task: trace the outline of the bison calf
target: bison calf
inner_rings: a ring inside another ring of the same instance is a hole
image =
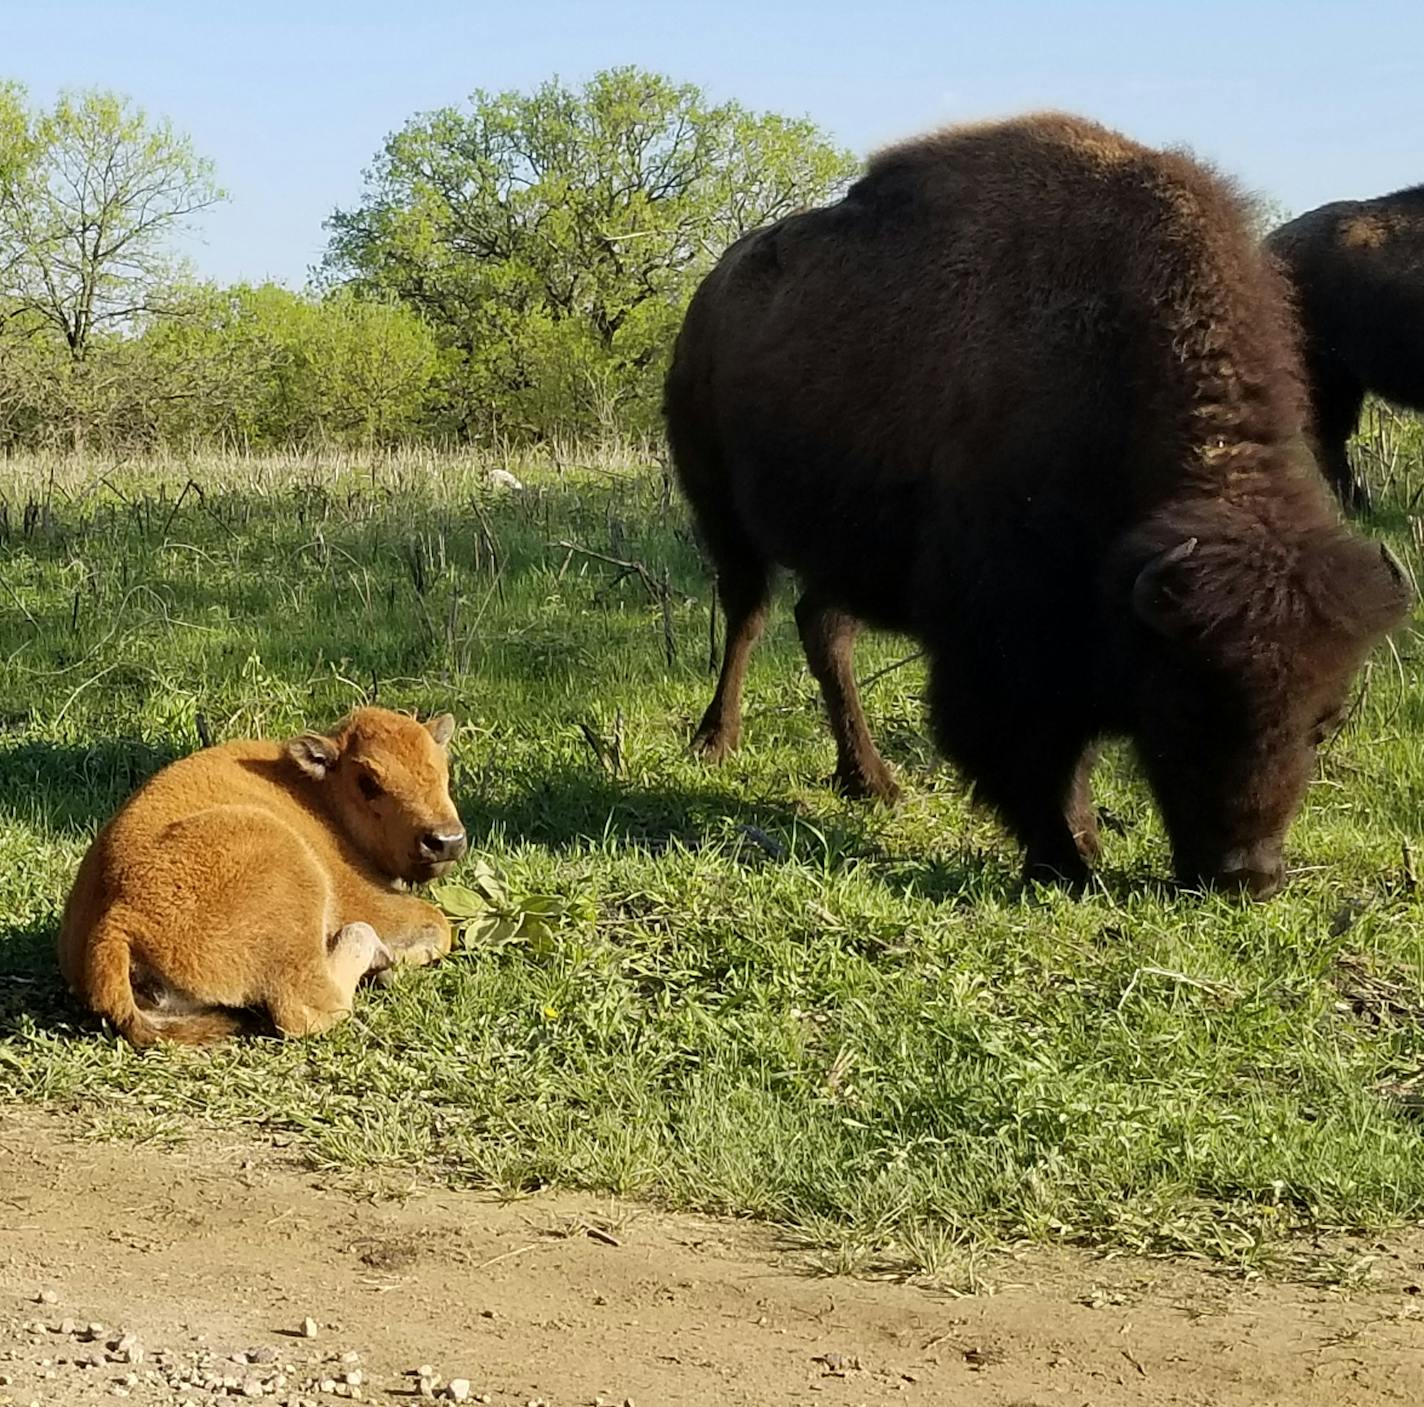
[[[1346,444],[1356,429],[1365,393],[1370,391],[1401,406],[1424,411],[1424,185],[1371,200],[1334,202],[1308,212],[1273,231],[1265,243],[1291,282],[1303,335],[1311,430],[1321,468],[1344,504],[1363,507],[1368,496],[1351,469]]]
[[[331,734],[306,733],[289,742],[241,741],[206,749],[166,767],[137,792],[99,834],[82,862],[65,911],[59,943],[60,966],[74,991],[138,1047],[162,1040],[198,1044],[236,1033],[239,1009],[263,1007],[284,1035],[314,1035],[349,1014],[356,985],[367,972],[398,963],[427,963],[450,949],[450,928],[441,911],[396,887],[442,875],[466,850],[464,831],[448,793],[447,744],[455,724],[447,713],[426,725],[383,709],[362,708]]]
[[[892,797],[896,788],[867,731],[852,671],[852,644],[861,622],[918,636],[930,655],[930,712],[938,742],[1026,848],[1028,874],[1082,881],[1099,845],[1088,781],[1096,739],[1115,734],[1134,741],[1169,831],[1179,876],[1269,894],[1281,883],[1283,837],[1302,800],[1318,743],[1340,715],[1352,677],[1373,643],[1405,614],[1410,597],[1400,569],[1382,549],[1345,529],[1317,474],[1291,451],[1300,416],[1296,350],[1284,290],[1252,237],[1244,202],[1227,182],[1184,155],[1152,151],[1090,122],[1053,114],[944,131],[883,151],[841,201],[748,234],[729,249],[692,298],[667,379],[665,409],[676,472],[714,562],[728,630],[721,676],[695,742],[714,760],[738,743],[744,668],[765,619],[772,568],[789,567],[802,582],[796,620],[838,744],[838,783],[852,794]]]

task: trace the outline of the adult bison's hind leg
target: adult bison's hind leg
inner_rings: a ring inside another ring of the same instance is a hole
[[[821,689],[838,754],[834,785],[848,797],[876,799],[891,805],[899,798],[900,790],[869,734],[853,672],[853,647],[860,623],[853,617],[821,600],[810,590],[801,597],[796,606],[796,621],[808,664]]]
[[[769,596],[769,570],[752,551],[730,545],[721,534],[722,540],[710,543],[717,569],[717,590],[725,618],[725,636],[722,665],[715,693],[692,740],[692,748],[709,762],[721,761],[740,744],[743,686],[750,655],[765,626]]]

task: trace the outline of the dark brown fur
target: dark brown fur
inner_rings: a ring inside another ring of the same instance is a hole
[[[1409,597],[1397,567],[1344,528],[1317,475],[1290,451],[1301,412],[1292,326],[1281,287],[1251,237],[1242,200],[1228,183],[1184,155],[1151,151],[1084,120],[1049,114],[937,133],[881,153],[843,200],[747,235],[729,250],[692,299],[667,381],[666,415],[677,473],[716,566],[728,627],[723,672],[695,743],[714,760],[738,743],[744,666],[765,618],[772,569],[791,568],[804,586],[796,620],[838,744],[837,781],[850,793],[892,798],[896,786],[865,728],[852,671],[851,648],[860,622],[917,635],[931,656],[931,717],[939,743],[1025,846],[1030,873],[1081,880],[1099,845],[1087,780],[1097,738],[1133,738],[1153,785],[1183,878],[1232,882],[1264,895],[1280,882],[1282,840],[1304,794],[1316,741],[1342,708],[1351,677],[1372,643],[1404,614]]]
[[[1365,487],[1352,472],[1346,444],[1356,429],[1365,394],[1369,391],[1402,406],[1424,411],[1424,185],[1369,200],[1335,202],[1307,212],[1274,231],[1265,242],[1292,284],[1303,334],[1311,429],[1321,468],[1344,504],[1362,507],[1368,498]]]

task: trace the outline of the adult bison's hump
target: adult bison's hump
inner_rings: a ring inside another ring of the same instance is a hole
[[[675,442],[698,438],[700,452],[679,455],[685,482],[705,457],[762,555],[834,586],[835,596],[871,620],[893,625],[906,608],[907,577],[926,545],[980,526],[1003,530],[1032,550],[1051,535],[1086,552],[1113,524],[1100,499],[1125,502],[1118,479],[1147,410],[1159,420],[1164,401],[1186,421],[1199,397],[1178,350],[1183,327],[1221,320],[1221,289],[1207,286],[1219,261],[1211,243],[1240,224],[1232,196],[1186,162],[1177,163],[1086,122],[1049,117],[939,134],[881,154],[840,203],[783,220],[737,242],[703,284],[688,314],[669,384],[669,416]]]

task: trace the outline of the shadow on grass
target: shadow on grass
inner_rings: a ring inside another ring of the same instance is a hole
[[[59,972],[55,956],[58,916],[51,920],[26,927],[0,927],[0,1040],[25,1034],[37,1027],[52,1032],[78,1035],[99,1029],[98,1023],[75,1003]]]
[[[109,817],[140,784],[186,751],[169,742],[154,744],[135,739],[100,739],[88,744],[29,741],[0,750],[0,813],[54,832],[86,832]]]
[[[829,871],[864,867],[892,890],[915,893],[934,902],[969,905],[990,897],[1007,900],[1022,893],[1017,862],[965,852],[928,858],[920,865],[889,856],[857,807],[847,806],[840,814],[812,816],[791,800],[729,794],[725,788],[617,778],[589,767],[564,767],[523,774],[520,788],[493,797],[465,788],[455,799],[476,851],[490,835],[563,854],[593,846],[658,853],[676,847],[694,850],[717,846],[758,867],[798,863]]]

